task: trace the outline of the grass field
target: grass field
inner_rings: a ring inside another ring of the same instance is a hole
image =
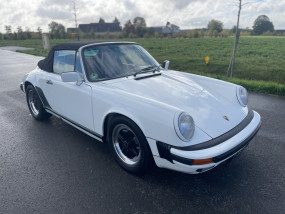
[[[198,39],[169,39],[137,40],[160,62],[166,59],[170,60],[171,68],[178,70],[189,72],[200,72],[218,75],[225,75],[228,67],[232,52],[234,38],[200,38]],[[235,70],[234,77],[251,80],[258,80],[271,81],[283,84],[285,84],[285,37],[275,37],[271,38],[263,37],[242,37],[239,44],[236,59]],[[210,56],[210,64],[206,65],[204,60],[205,56]]]
[[[241,84],[254,91],[283,95],[285,95],[285,37],[251,37],[241,37],[239,43],[236,59],[235,70],[234,75],[235,79],[228,79],[225,77],[227,68],[231,57],[234,40],[234,37],[222,38],[202,38],[188,39],[184,38],[166,39],[125,39],[125,40],[137,42],[144,46],[157,60],[161,64],[165,59],[170,60],[170,69],[200,74],[217,78]],[[16,45],[35,48],[37,50],[31,51],[25,51],[23,52],[39,55],[47,55],[42,49],[42,40],[8,41],[0,40],[0,46],[9,45]],[[50,40],[52,45],[71,40]],[[204,59],[206,55],[210,57],[210,62],[207,66]]]

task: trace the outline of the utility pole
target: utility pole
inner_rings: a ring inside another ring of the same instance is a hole
[[[237,22],[235,36],[235,40],[234,47],[231,59],[227,72],[227,77],[232,77],[233,75],[234,69],[235,57],[238,43],[240,35],[239,26],[240,15],[242,7],[242,0],[237,0],[239,1],[238,6],[238,11]]]
[[[232,54],[232,55],[229,66],[227,72],[227,77],[233,77],[234,69],[235,58],[238,44],[240,35],[239,24],[241,11],[242,7],[248,4],[251,4],[259,1],[255,0],[253,0],[243,3],[242,4],[242,0],[234,0],[237,1],[237,4],[233,4],[238,7],[237,23],[236,27],[235,38],[234,48]]]
[[[76,0],[73,0],[73,5],[74,13],[73,11],[74,16],[75,26],[76,28],[77,38],[78,42],[80,40],[79,29],[78,28],[77,15]]]

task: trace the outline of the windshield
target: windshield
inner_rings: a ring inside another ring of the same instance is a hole
[[[90,46],[83,49],[82,53],[87,79],[90,81],[97,81],[122,77],[135,74],[139,72],[144,69],[147,71],[149,67],[158,67],[159,65],[153,57],[143,48],[139,45],[133,44],[110,44],[112,45]]]

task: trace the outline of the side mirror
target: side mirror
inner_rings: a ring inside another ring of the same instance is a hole
[[[166,60],[165,60],[162,65],[162,67],[166,70],[168,70],[170,61]]]
[[[61,74],[61,78],[63,82],[76,82],[76,83],[78,86],[82,84],[83,81],[82,80],[79,74],[77,73],[79,72],[65,72]]]

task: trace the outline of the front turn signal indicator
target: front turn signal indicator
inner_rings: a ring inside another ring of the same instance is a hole
[[[213,162],[213,158],[209,158],[207,159],[194,159],[192,165],[201,165],[208,164]]]

